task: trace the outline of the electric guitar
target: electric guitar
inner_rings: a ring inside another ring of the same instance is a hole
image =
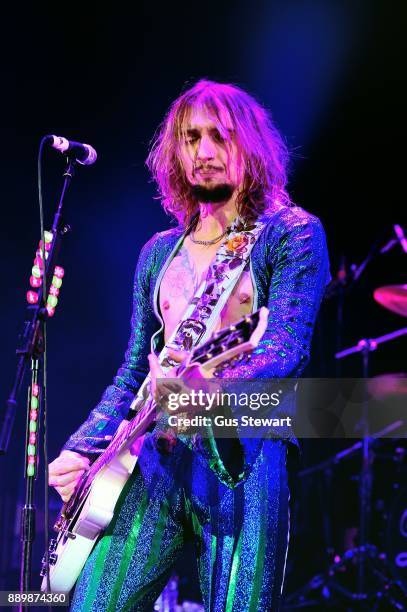
[[[102,452],[83,476],[70,500],[64,505],[54,527],[57,534],[56,538],[50,540],[48,553],[49,573],[51,591],[65,593],[71,591],[97,540],[112,519],[117,501],[136,464],[138,457],[130,451],[135,441],[142,436],[157,418],[159,411],[156,404],[148,392],[150,379],[148,375],[131,405],[136,415],[128,422],[124,421],[106,449]],[[199,364],[204,369],[209,370],[227,364],[232,366],[257,346],[267,327],[268,309],[263,307],[256,312],[246,316],[238,322],[214,334],[202,345],[195,348],[191,353],[188,365]],[[47,591],[46,561],[44,556],[41,574],[43,578],[41,589]]]

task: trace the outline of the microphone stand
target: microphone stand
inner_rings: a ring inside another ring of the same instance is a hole
[[[9,443],[17,409],[17,400],[28,364],[31,360],[32,381],[28,391],[26,439],[25,450],[25,475],[26,485],[25,502],[21,514],[21,539],[22,545],[20,575],[20,591],[30,591],[31,581],[32,546],[35,538],[35,522],[36,512],[34,504],[34,485],[38,472],[38,426],[41,407],[42,393],[39,376],[43,359],[44,345],[43,329],[48,318],[48,313],[45,307],[47,297],[43,295],[43,284],[38,289],[38,303],[27,306],[27,315],[19,341],[17,349],[18,361],[14,384],[6,404],[6,410],[0,417],[0,455],[6,454]],[[64,179],[63,185],[52,227],[52,233],[53,237],[47,259],[45,255],[45,245],[43,245],[44,258],[43,263],[47,290],[49,290],[61,244],[61,239],[71,228],[62,222],[62,211],[65,195],[73,177],[76,159],[68,157],[63,175]]]

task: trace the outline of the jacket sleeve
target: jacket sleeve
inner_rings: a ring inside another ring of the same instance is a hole
[[[307,214],[306,216],[294,215],[290,222],[283,218],[271,229],[267,228],[267,265],[270,275],[270,280],[267,303],[269,317],[267,329],[257,348],[253,352],[248,362],[244,360],[234,368],[228,367],[219,375],[223,378],[282,378],[299,376],[308,362],[314,324],[326,286],[330,279],[327,249],[325,235],[321,222],[316,217]]]
[[[154,265],[157,234],[142,248],[135,272],[133,294],[133,308],[131,322],[131,334],[124,362],[117,372],[112,384],[106,388],[99,403],[90,413],[87,419],[68,440],[63,448],[92,456],[103,451],[109,442],[108,437],[112,436],[127,413],[135,394],[148,373],[148,362],[147,357],[150,350],[150,340],[153,333],[157,328],[157,321],[152,308],[150,298],[150,291],[151,271]]]

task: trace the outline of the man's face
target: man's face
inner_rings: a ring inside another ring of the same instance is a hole
[[[243,174],[241,157],[237,147],[231,122],[228,116],[221,117],[222,124],[229,133],[229,139],[224,139],[213,121],[204,111],[193,109],[184,129],[184,134],[180,147],[180,157],[187,179],[198,198],[208,201],[219,201],[230,198],[233,193],[241,187]],[[223,193],[226,197],[222,198]]]

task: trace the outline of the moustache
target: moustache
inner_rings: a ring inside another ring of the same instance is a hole
[[[221,171],[224,169],[221,167],[210,164],[204,165],[205,164],[201,164],[194,167],[194,173],[202,171],[206,172],[215,171]]]

